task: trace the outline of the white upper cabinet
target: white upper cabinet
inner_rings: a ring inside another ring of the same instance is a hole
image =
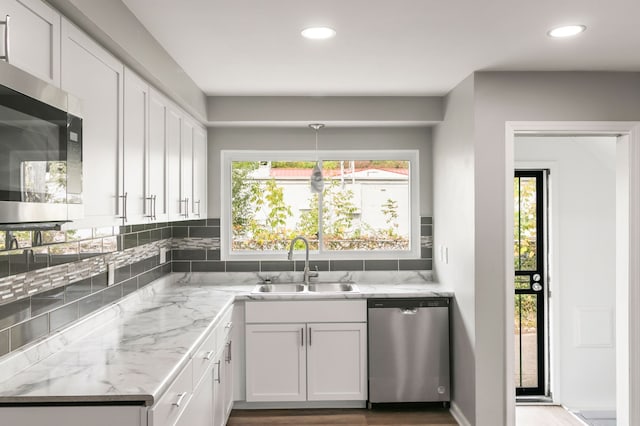
[[[152,201],[148,199],[145,186],[145,174],[147,170],[145,154],[148,137],[149,125],[149,87],[147,83],[131,71],[125,67],[124,80],[124,133],[123,156],[123,181],[126,206],[123,223],[143,223],[145,219],[145,211],[147,217],[152,217]]]
[[[181,145],[182,125],[183,117],[179,110],[173,105],[168,105],[166,117],[167,122],[166,131],[168,160],[168,216],[170,221],[176,221],[185,219],[186,211],[183,212],[184,206],[182,199],[181,183],[182,179],[181,166]]]
[[[181,148],[181,203],[183,203],[181,210],[184,218],[189,218],[194,217],[193,213],[194,209],[193,176],[193,166],[194,158],[193,153],[194,129],[194,125],[189,119],[182,119],[182,125]]]
[[[199,127],[194,127],[193,150],[193,195],[194,199],[193,204],[193,218],[207,219],[207,139],[206,130]]]
[[[149,101],[149,134],[147,164],[147,182],[146,189],[147,197],[151,211],[147,213],[153,221],[167,222],[168,218],[168,190],[169,184],[167,180],[169,174],[167,126],[168,126],[168,109],[169,101],[155,90],[151,87]]]
[[[120,224],[119,216],[123,215],[124,202],[119,197],[122,193],[122,182],[120,178],[122,160],[123,86],[123,65],[84,33],[66,20],[62,18],[61,67],[61,88],[81,99],[83,123],[83,198],[85,217],[77,226],[107,226]]]
[[[10,15],[9,34],[8,42],[10,47],[9,63],[14,65],[55,86],[60,87],[60,33],[61,17],[56,11],[40,0],[0,0],[0,22],[5,20],[6,15]],[[7,40],[4,39],[4,30],[0,34],[2,40],[1,55],[5,55]]]

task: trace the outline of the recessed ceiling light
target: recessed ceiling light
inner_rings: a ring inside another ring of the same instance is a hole
[[[549,36],[555,38],[564,38],[574,36],[585,31],[587,26],[581,25],[568,25],[566,26],[562,26],[551,29],[548,33]]]
[[[336,32],[334,29],[327,27],[311,27],[303,30],[300,34],[305,38],[318,40],[331,38],[335,36]]]

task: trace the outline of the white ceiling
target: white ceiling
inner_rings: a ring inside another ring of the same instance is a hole
[[[640,0],[278,0],[122,0],[203,91],[209,95],[443,95],[475,70],[591,70],[640,71]],[[573,23],[584,24],[589,28],[581,36],[560,40],[549,38],[545,33],[554,26]],[[336,37],[327,41],[310,41],[300,37],[300,31],[307,26],[330,26],[337,31]]]

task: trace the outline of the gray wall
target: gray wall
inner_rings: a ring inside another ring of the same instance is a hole
[[[434,232],[433,260],[438,282],[454,289],[456,295],[452,313],[452,408],[454,412],[459,411],[471,424],[475,423],[476,398],[475,391],[476,364],[474,351],[475,343],[475,327],[474,246],[473,242],[474,230],[473,214],[474,202],[474,166],[473,101],[474,79],[469,77],[457,86],[445,99],[444,122],[434,128],[433,166],[434,186],[434,222],[437,226]],[[448,264],[440,258],[441,247],[447,249],[449,254]]]
[[[640,121],[640,73],[569,72],[480,72],[475,74],[475,119],[474,123],[475,157],[475,240],[476,350],[476,425],[513,424],[513,412],[506,404],[513,396],[512,378],[506,376],[507,356],[512,357],[512,349],[506,347],[507,302],[513,297],[504,292],[510,277],[506,276],[508,256],[505,251],[510,231],[506,229],[506,178],[512,174],[506,167],[505,121]]]
[[[418,149],[420,160],[420,216],[433,216],[432,188],[432,149],[430,128],[336,128],[326,127],[319,132],[319,149],[368,149],[375,150]],[[306,127],[299,128],[284,128],[280,127],[264,128],[208,128],[208,217],[220,218],[220,150],[309,150],[315,148],[315,137],[313,131]]]

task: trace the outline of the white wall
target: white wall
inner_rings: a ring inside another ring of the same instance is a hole
[[[319,140],[319,149],[369,149],[373,150],[418,149],[420,166],[420,216],[429,216],[433,215],[432,189],[432,148],[430,128],[338,128],[326,127],[320,131]],[[220,217],[220,184],[221,180],[220,169],[220,150],[311,150],[315,148],[315,133],[307,127],[301,128],[276,127],[262,128],[225,128],[208,128],[208,216],[214,218]]]
[[[550,168],[550,254],[552,266],[550,270],[551,345],[552,361],[551,367],[554,402],[562,404],[573,410],[615,410],[616,398],[614,320],[615,316],[616,238],[616,144],[616,137],[517,137],[515,144],[516,167],[531,167]]]
[[[507,152],[505,124],[509,121],[636,121],[640,119],[640,73],[564,72],[480,72],[475,74],[475,199],[475,236],[476,246],[475,269],[476,303],[476,364],[478,368],[476,378],[477,426],[509,425],[514,423],[514,412],[511,407],[513,398],[512,377],[507,377],[508,355],[512,354],[506,333],[508,321],[507,308],[512,296],[506,293],[511,279],[507,251],[508,244],[506,208],[507,186]]]
[[[457,86],[445,99],[445,114],[443,123],[434,128],[433,166],[434,192],[434,270],[440,283],[455,290],[455,302],[452,309],[452,409],[456,415],[461,414],[469,424],[475,424],[476,399],[475,388],[476,363],[475,358],[475,322],[474,247],[474,225],[473,221],[474,193],[473,91],[474,87],[473,77],[469,77]],[[446,247],[448,251],[448,264],[439,257],[440,247]]]

